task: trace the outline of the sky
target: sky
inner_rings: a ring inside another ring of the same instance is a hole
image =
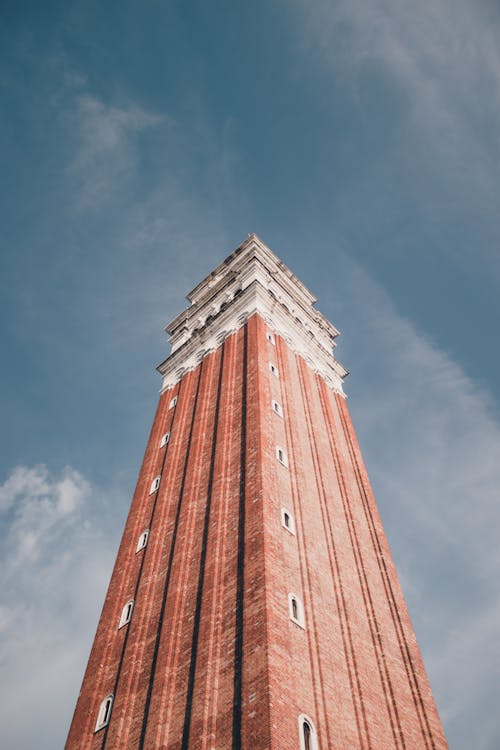
[[[496,750],[500,745],[500,597],[499,496],[500,478],[500,361],[498,338],[500,267],[500,6],[489,0],[255,0],[251,3],[140,0],[0,3],[0,166],[2,177],[0,274],[1,400],[3,428],[0,439],[0,737],[8,750],[54,750],[64,744],[157,401],[160,379],[154,368],[169,352],[163,327],[186,306],[184,295],[252,232],[256,232],[318,297],[318,308],[341,330],[336,356],[351,371],[345,383],[349,405],[451,750]]]

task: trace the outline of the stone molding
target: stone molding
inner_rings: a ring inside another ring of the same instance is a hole
[[[336,391],[343,395],[342,382],[348,371],[331,354],[339,331],[313,306],[316,300],[310,292],[256,235],[252,235],[186,296],[192,304],[166,327],[173,353],[156,368],[163,377],[162,391],[171,388],[187,372],[195,368],[208,353],[217,349],[227,337],[239,329],[254,314],[260,315],[273,333],[282,337],[294,352],[298,355]]]

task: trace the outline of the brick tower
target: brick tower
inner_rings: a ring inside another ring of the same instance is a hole
[[[197,750],[444,750],[446,743],[342,391],[345,370],[331,354],[338,331],[313,307],[315,299],[259,238],[253,234],[187,296],[191,305],[167,327],[173,352],[159,367],[163,383],[156,415],[67,741],[66,750]]]

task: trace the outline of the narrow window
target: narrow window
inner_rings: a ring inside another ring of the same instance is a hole
[[[278,416],[283,417],[283,413],[281,405],[276,400],[272,400],[272,408],[273,410]]]
[[[273,363],[269,362],[269,371],[277,378],[279,378],[279,373],[278,369]]]
[[[106,726],[109,722],[113,700],[113,696],[114,695],[110,694],[101,702],[96,723],[94,732],[96,732]]]
[[[302,603],[300,599],[296,594],[291,593],[288,595],[289,605],[289,613],[290,619],[302,628],[305,628],[305,621],[303,607]]]
[[[299,717],[299,730],[300,750],[318,750],[317,734],[313,723],[310,718],[302,714]]]
[[[282,524],[284,528],[292,534],[295,535],[295,526],[293,517],[289,510],[285,508],[281,508],[281,514]]]
[[[136,549],[136,553],[140,551],[146,547],[148,539],[149,533],[149,529],[148,529],[144,531],[143,531],[140,536],[137,543]]]
[[[130,601],[126,603],[122,610],[122,611],[119,623],[119,629],[121,628],[130,622],[132,614],[134,604],[134,600],[130,600]]]
[[[310,724],[306,721],[304,721],[303,724],[303,731],[305,750],[312,750],[311,743],[311,728]]]
[[[282,447],[278,446],[276,448],[276,457],[277,459],[283,466],[288,467],[288,458],[286,452]]]
[[[169,442],[170,436],[170,432],[166,432],[162,437],[160,443],[160,448],[165,446]]]
[[[274,346],[275,344],[275,338],[273,334],[272,333],[268,331],[266,335],[267,341]]]
[[[169,404],[169,410],[175,407],[177,403],[178,399],[178,398],[177,394],[176,396],[172,398]]]
[[[149,494],[152,494],[157,491],[160,485],[160,480],[161,478],[159,474],[153,481],[152,481]]]

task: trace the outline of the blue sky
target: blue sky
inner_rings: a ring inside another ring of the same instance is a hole
[[[0,726],[7,748],[52,750],[64,741],[156,403],[160,381],[153,368],[168,352],[162,328],[184,305],[184,294],[251,232],[256,232],[318,297],[318,307],[343,331],[336,356],[351,370],[346,386],[349,403],[449,742],[454,750],[498,749],[499,622],[500,357],[498,352],[500,189],[500,14],[495,3],[463,0],[348,0],[294,0],[251,3],[69,2],[3,3],[0,13],[0,167],[2,172],[0,296],[2,435],[0,466],[1,601],[0,608]]]

